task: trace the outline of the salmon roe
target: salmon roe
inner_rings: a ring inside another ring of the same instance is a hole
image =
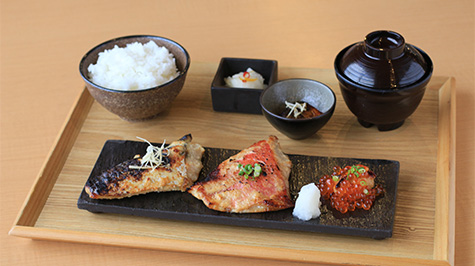
[[[343,168],[337,166],[333,167],[333,173],[330,175],[325,175],[320,178],[317,186],[319,189],[323,198],[330,201],[330,205],[335,209],[342,213],[353,211],[357,208],[369,210],[373,204],[376,198],[384,193],[384,188],[379,184],[375,186],[374,185],[375,174],[366,166],[358,164],[359,165],[347,166]]]

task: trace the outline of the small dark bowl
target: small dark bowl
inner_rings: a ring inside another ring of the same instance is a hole
[[[169,39],[162,37],[146,35],[138,35],[134,36],[126,36],[110,40],[98,45],[85,54],[80,63],[79,67],[80,73],[86,84],[87,89],[94,98],[96,100],[109,111],[117,115],[124,120],[137,121],[149,119],[154,117],[169,107],[180,92],[183,87],[190,64],[190,57],[187,51],[179,44]],[[177,67],[180,74],[174,79],[164,84],[154,87],[140,90],[130,91],[116,90],[113,88],[106,88],[92,82],[89,77],[88,70],[88,65],[97,63],[98,54],[107,49],[111,49],[116,45],[120,47],[124,47],[129,43],[138,42],[144,44],[152,40],[159,46],[165,47],[174,55]]]
[[[336,104],[336,98],[334,93],[330,87],[318,81],[307,79],[288,79],[277,82],[263,91],[260,98],[260,104],[264,115],[269,122],[273,126],[282,133],[292,139],[304,139],[312,136],[326,124],[333,114]],[[287,118],[281,115],[285,110],[285,101],[292,102],[305,102],[311,105],[323,113],[318,116],[310,118],[300,119]]]
[[[367,35],[364,41],[352,44],[343,49],[337,56],[334,63],[335,72],[340,84],[341,93],[348,108],[357,118],[360,124],[367,128],[376,125],[381,132],[399,128],[404,122],[418,107],[423,97],[427,85],[432,75],[433,67],[430,57],[420,49],[405,42],[404,38],[400,34],[390,31],[376,31]]]
[[[211,91],[213,110],[225,112],[236,112],[241,113],[260,114],[262,113],[261,108],[259,103],[259,99],[263,89],[241,88],[228,87],[225,83],[225,78],[244,71],[248,68],[251,68],[263,76],[265,85],[270,86],[278,81],[278,62],[274,60],[251,59],[237,58],[222,58],[211,86]]]

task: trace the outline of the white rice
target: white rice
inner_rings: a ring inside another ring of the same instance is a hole
[[[319,217],[321,213],[320,208],[321,203],[320,200],[320,191],[314,183],[310,183],[302,187],[299,192],[293,212],[293,216],[294,216],[301,220],[307,221]]]
[[[179,75],[174,56],[164,47],[159,47],[154,41],[150,41],[143,45],[137,42],[128,44],[125,47],[121,48],[116,45],[113,49],[107,50],[100,53],[96,64],[92,64],[88,66],[89,76],[94,83],[106,88],[118,90],[142,90],[160,85],[172,80]]]
[[[228,87],[242,88],[246,88],[263,89],[267,86],[264,85],[264,79],[262,75],[255,71],[251,68],[247,68],[246,72],[248,73],[247,80],[244,76],[245,72],[241,72],[225,78],[225,82]]]

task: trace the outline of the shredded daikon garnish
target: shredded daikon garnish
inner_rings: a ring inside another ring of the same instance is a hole
[[[292,103],[285,101],[286,107],[290,109],[290,113],[286,116],[289,117],[293,114],[294,118],[296,118],[305,111],[306,111],[306,104],[305,102],[302,104],[298,102]]]
[[[129,166],[130,169],[150,169],[154,170],[158,167],[164,165],[165,163],[164,157],[166,157],[170,154],[168,148],[173,147],[171,146],[165,147],[166,140],[164,140],[164,141],[160,147],[155,146],[151,144],[148,140],[138,137],[137,138],[142,140],[148,143],[150,145],[147,147],[146,154],[140,159],[141,161],[141,165],[139,166]]]

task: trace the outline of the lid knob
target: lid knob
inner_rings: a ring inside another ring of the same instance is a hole
[[[399,34],[395,32],[389,31],[376,31],[371,33],[370,33],[365,37],[364,44],[364,50],[367,55],[373,57],[378,58],[391,59],[395,59],[401,56],[404,52],[405,41],[403,37]]]

